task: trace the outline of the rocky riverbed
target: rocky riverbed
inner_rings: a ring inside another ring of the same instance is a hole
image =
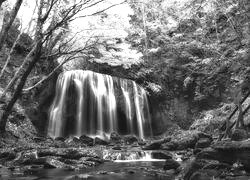
[[[250,139],[238,141],[227,140],[216,142],[210,135],[197,131],[180,131],[173,135],[154,139],[144,140],[140,140],[133,136],[120,136],[113,132],[108,139],[92,138],[84,135],[80,137],[58,138],[54,139],[46,137],[33,137],[33,143],[23,144],[19,142],[6,145],[0,149],[1,179],[101,179],[149,179],[147,180],[168,179],[203,180],[218,179],[249,179],[250,159]]]

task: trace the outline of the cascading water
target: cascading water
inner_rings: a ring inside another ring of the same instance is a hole
[[[91,71],[75,70],[65,72],[60,75],[57,81],[56,88],[56,94],[50,109],[50,119],[48,129],[48,134],[53,137],[56,137],[72,135],[80,136],[84,134],[104,137],[105,134],[113,132],[117,132],[121,134],[131,134],[136,135],[142,139],[151,135],[151,122],[147,97],[146,91],[131,80],[120,79],[107,75],[96,73]]]

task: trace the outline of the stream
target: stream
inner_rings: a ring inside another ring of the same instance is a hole
[[[120,161],[118,162],[107,162],[103,164],[96,167],[90,168],[83,170],[76,171],[72,171],[60,169],[33,169],[23,173],[13,173],[9,170],[5,169],[1,169],[1,179],[4,180],[80,180],[84,179],[99,180],[154,180],[168,180],[174,179],[174,176],[170,174],[168,175],[162,168],[164,164],[164,161]]]

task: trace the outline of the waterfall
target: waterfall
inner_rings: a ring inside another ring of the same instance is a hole
[[[146,91],[133,81],[129,80],[116,78],[111,76],[93,72],[91,71],[76,70],[72,71],[68,71],[60,74],[57,81],[55,97],[50,108],[49,117],[48,134],[52,137],[58,137],[71,135],[80,136],[84,134],[92,136],[99,136],[103,137],[106,133],[116,132],[120,134],[130,134],[135,135],[143,139],[147,136],[150,136],[152,132],[151,127],[151,121]]]
[[[155,162],[156,161],[166,161],[166,159],[156,159],[152,157],[152,151],[133,151],[122,151],[108,150],[104,150],[103,149],[102,154],[103,159],[116,162],[121,162],[119,163],[126,162],[136,162],[140,161],[144,162],[151,161]]]

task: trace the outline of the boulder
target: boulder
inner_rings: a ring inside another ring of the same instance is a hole
[[[73,142],[77,143],[81,143],[81,140],[77,137],[73,137],[72,140]]]
[[[115,146],[111,148],[114,150],[122,150],[121,146]]]
[[[46,158],[44,164],[44,168],[49,168],[47,169],[56,168],[60,168],[60,169],[64,168],[68,168],[69,166],[62,162],[56,159],[52,158]]]
[[[206,138],[210,139],[211,143],[213,140],[213,139],[211,135],[203,132],[199,132],[197,133],[198,139]]]
[[[118,133],[114,132],[113,131],[110,135],[110,141],[113,142],[117,143],[121,142],[122,138]]]
[[[202,149],[200,148],[195,148],[193,151],[194,156],[195,155],[202,151]]]
[[[77,137],[70,137],[68,138],[64,141],[67,147],[76,147],[81,148],[82,147],[86,147],[87,145],[82,143],[80,139]]]
[[[197,160],[198,159],[202,159],[217,160],[224,163],[233,164],[236,160],[236,158],[232,152],[232,154],[229,152],[218,151],[218,150],[211,148],[206,148],[204,149],[196,155]]]
[[[79,136],[81,137],[79,138],[81,142],[81,143],[85,144],[89,146],[92,146],[94,143],[94,139],[88,136],[84,135],[81,135],[83,136]]]
[[[172,159],[172,154],[166,151],[154,151],[151,153],[151,157],[154,159]]]
[[[55,141],[60,141],[64,142],[65,140],[65,138],[63,137],[57,137],[56,136]]]
[[[219,163],[218,161],[200,160],[195,160],[195,161],[191,163],[191,166],[189,166],[189,170],[186,172],[185,173],[184,179],[193,180],[213,180],[213,179],[221,176],[226,170],[230,170],[230,165],[223,163]]]
[[[110,143],[100,138],[96,137],[94,140],[94,144],[97,145],[107,145]]]
[[[141,148],[144,150],[160,150],[161,148],[162,142],[158,141],[154,142],[153,142],[144,146],[144,147]]]
[[[180,167],[180,164],[176,161],[172,159],[167,159],[165,162],[163,169],[165,170],[176,169]]]
[[[100,164],[104,163],[104,160],[100,158],[94,157],[84,157],[79,160],[83,161],[94,162],[96,164]]]
[[[37,143],[41,142],[46,141],[46,137],[42,137],[36,136],[38,137],[34,137],[33,140]]]
[[[137,137],[136,137],[132,135],[126,135],[128,136],[124,136],[123,139],[126,144],[133,144],[134,142],[138,142],[138,141]]]
[[[202,179],[202,176],[205,180],[207,178],[206,173],[202,173],[202,175],[201,176],[199,172],[196,176],[195,173],[207,166],[208,167],[210,166],[208,165],[215,164],[219,164],[219,162],[218,161],[214,161],[202,159],[193,159],[192,161],[187,164],[184,170],[184,180],[188,180],[192,179],[194,180],[195,176],[198,180],[198,178]],[[213,169],[211,165],[211,168],[206,168],[209,169]]]
[[[162,150],[166,150],[173,151],[177,149],[178,145],[176,142],[172,141],[165,143],[161,145],[161,148]]]
[[[239,162],[243,165],[244,169],[248,172],[250,172],[250,139],[246,140],[240,141],[224,141],[216,142],[215,144],[211,145],[211,148],[207,148],[203,149],[200,153],[197,154],[196,158],[201,159],[212,159],[217,160],[224,163],[233,164],[237,162]]]
[[[38,159],[37,151],[35,150],[31,150],[29,151],[20,152],[19,151],[18,156],[15,160],[16,163],[24,164],[26,165],[33,164],[34,160],[35,162],[37,158]]]
[[[192,175],[189,179],[190,180],[214,180],[217,176],[221,175],[219,174],[221,173],[216,170],[210,169],[205,170],[201,169],[203,170],[199,170]]]
[[[147,144],[146,142],[141,139],[138,140],[138,145],[141,146],[143,146]]]
[[[12,149],[1,149],[0,152],[0,159],[2,159],[6,161],[8,160],[12,160],[16,158],[16,152]]]
[[[210,135],[199,131],[191,130],[187,130],[189,131],[181,131],[179,134],[175,135],[175,138],[172,138],[174,143],[175,143],[177,147],[176,148],[175,150],[184,150],[190,148],[195,148],[196,143],[201,139],[205,138],[210,140],[211,143],[213,139],[212,138]]]
[[[195,148],[205,148],[210,146],[212,141],[211,140],[210,138],[202,138],[198,140],[195,146]]]
[[[146,145],[141,149],[145,150],[158,150],[162,149],[162,145],[171,141],[171,138],[167,138],[163,139],[157,140],[151,142],[150,144]]]
[[[231,139],[234,141],[240,141],[244,140],[248,138],[248,134],[246,130],[242,129],[236,129],[232,132]]]

